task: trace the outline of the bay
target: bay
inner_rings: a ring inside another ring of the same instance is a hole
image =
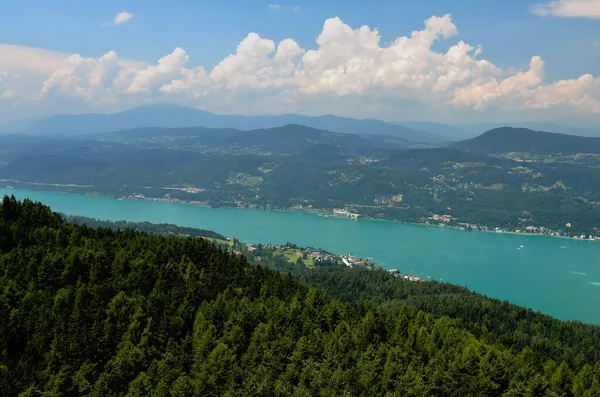
[[[361,257],[373,257],[379,266],[421,276],[466,286],[474,291],[546,313],[558,318],[600,324],[600,242],[549,237],[464,231],[455,229],[369,220],[355,220],[325,217],[310,213],[222,208],[210,208],[187,204],[152,201],[124,201],[102,197],[13,189],[0,189],[0,195],[11,194],[20,199],[28,198],[49,205],[54,211],[106,220],[148,221],[154,223],[166,223],[212,230],[245,242],[283,244],[289,241],[299,245],[322,248],[338,254],[351,253]]]

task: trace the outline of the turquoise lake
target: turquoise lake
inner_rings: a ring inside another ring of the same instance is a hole
[[[575,240],[549,237],[462,231],[454,229],[412,225],[383,221],[341,219],[300,212],[288,212],[236,209],[216,209],[184,204],[149,201],[127,201],[91,196],[11,189],[0,189],[0,194],[14,194],[18,199],[28,198],[49,205],[54,211],[106,220],[148,221],[154,223],[169,223],[212,230],[246,242],[283,244],[288,241],[304,246],[319,247],[338,254],[351,253],[363,257],[372,257],[382,267],[467,286],[474,291],[546,313],[558,318],[600,324],[600,242]]]

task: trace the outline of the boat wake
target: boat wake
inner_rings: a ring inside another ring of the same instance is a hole
[[[586,276],[587,276],[587,273],[575,271],[570,271],[568,272],[575,275]]]

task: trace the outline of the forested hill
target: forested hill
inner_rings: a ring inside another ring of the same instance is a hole
[[[213,231],[188,227],[179,226],[171,224],[155,224],[148,222],[109,221],[101,220],[80,216],[69,216],[61,214],[63,218],[72,223],[97,228],[101,227],[110,229],[115,231],[127,229],[150,233],[172,235],[186,237],[203,237],[213,239],[226,240],[227,237]]]
[[[94,229],[66,222],[43,205],[5,197],[0,212],[0,396],[258,396],[312,396],[316,395],[395,396],[599,396],[600,364],[577,352],[580,346],[594,343],[593,333],[569,346],[578,358],[573,364],[548,359],[555,351],[549,345],[547,352],[503,348],[502,342],[490,344],[457,327],[453,321],[403,306],[397,310],[389,305],[364,302],[343,302],[268,268],[250,266],[243,256],[234,257],[203,239],[161,236],[126,230]],[[571,334],[571,323],[564,323],[562,334]]]
[[[583,137],[563,134],[551,133],[521,128],[502,127],[488,131],[477,137],[459,142],[453,145],[453,147],[467,150],[475,152],[496,153],[524,152],[541,154],[558,153],[569,155],[581,153],[585,153],[600,154],[600,138]]]

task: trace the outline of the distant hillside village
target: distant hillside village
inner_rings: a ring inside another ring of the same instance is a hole
[[[307,247],[303,248],[289,242],[284,245],[243,243],[235,239],[229,239],[225,240],[213,240],[231,249],[233,254],[246,256],[251,263],[272,265],[276,267],[300,265],[308,268],[337,266],[352,269],[363,269],[372,270],[376,267],[372,258],[361,258],[350,253],[342,255],[338,255],[319,248]],[[422,277],[414,275],[401,273],[398,269],[392,269],[387,271],[396,277],[409,281],[425,281]]]
[[[268,244],[263,246],[262,244],[240,243],[235,242],[230,245],[236,247],[232,250],[234,254],[253,254],[254,258],[260,260],[261,257],[267,255],[282,256],[288,259],[290,263],[296,264],[303,264],[309,267],[336,265],[344,265],[349,268],[360,266],[371,269],[373,268],[373,264],[369,259],[360,258],[350,253],[343,255],[337,255],[322,249],[310,247],[303,248],[291,243],[280,245]]]
[[[569,237],[575,239],[600,241],[600,236],[586,235],[585,234],[572,236],[567,233],[547,228],[530,225],[515,229],[503,228],[497,227],[493,228],[465,222],[457,222],[451,215],[445,214],[443,215],[435,214],[427,219],[429,221],[424,223],[427,224],[441,226],[457,227],[461,230],[486,231],[501,233],[537,234],[541,234],[559,237]],[[565,225],[566,229],[572,226],[570,222]]]

